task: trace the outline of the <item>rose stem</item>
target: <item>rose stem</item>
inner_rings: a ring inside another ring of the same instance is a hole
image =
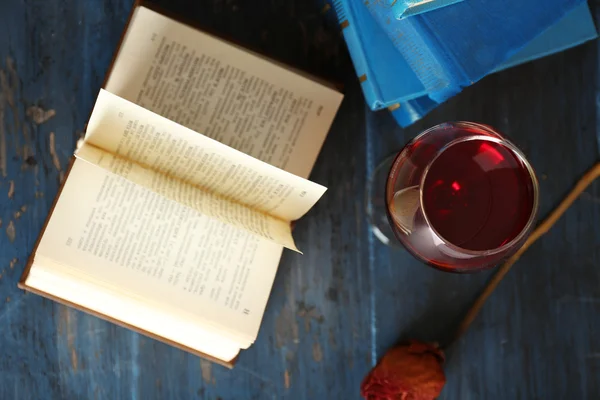
[[[598,162],[580,178],[576,185],[571,191],[540,225],[533,231],[522,247],[503,264],[488,283],[482,292],[471,307],[461,322],[453,338],[446,347],[448,347],[462,336],[467,330],[478,314],[485,302],[511,268],[520,258],[530,246],[538,240],[543,235],[548,232],[551,228],[579,196],[594,180],[600,176],[600,162]]]

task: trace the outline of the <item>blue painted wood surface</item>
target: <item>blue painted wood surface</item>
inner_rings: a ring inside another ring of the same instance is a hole
[[[402,250],[383,247],[370,235],[364,212],[364,183],[376,164],[424,128],[443,121],[463,119],[488,123],[509,134],[524,150],[539,173],[541,184],[541,215],[545,215],[563,196],[578,176],[599,158],[600,113],[598,43],[593,43],[486,78],[409,129],[399,129],[388,114],[368,112],[337,27],[320,14],[321,5],[305,1],[237,0],[161,1],[168,9],[196,19],[199,23],[298,67],[344,83],[346,97],[311,177],[330,188],[326,196],[296,228],[296,241],[307,253],[303,256],[285,252],[256,344],[242,354],[237,366],[231,371],[113,325],[16,289],[16,284],[51,203],[70,155],[87,119],[129,12],[132,0],[4,0],[0,5],[0,188],[0,399],[281,399],[359,399],[359,382],[385,350],[404,337],[441,341],[458,321],[491,273],[464,276],[445,274],[421,265]],[[532,247],[499,286],[466,336],[449,352],[446,367],[448,381],[442,399],[600,399],[600,185],[594,184],[543,239]]]

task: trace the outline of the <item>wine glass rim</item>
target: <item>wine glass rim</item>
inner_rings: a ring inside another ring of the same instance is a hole
[[[424,170],[420,181],[419,190],[419,200],[422,213],[426,223],[433,232],[446,246],[455,251],[465,254],[476,256],[486,256],[496,254],[504,251],[522,240],[535,222],[538,207],[539,195],[539,183],[533,168],[519,148],[495,131],[483,125],[472,123],[461,123],[459,124],[467,124],[494,134],[496,136],[479,135],[465,136],[453,140],[440,149],[435,156],[429,161]],[[531,210],[528,220],[519,233],[513,239],[501,246],[492,249],[478,250],[471,250],[455,245],[442,236],[431,223],[424,207],[423,194],[423,187],[429,171],[436,160],[447,150],[451,147],[457,144],[474,140],[487,141],[496,143],[505,147],[513,153],[523,164],[526,168],[533,188],[533,198]],[[436,128],[440,128],[444,123],[427,130],[416,137],[413,141],[425,134],[431,132]]]

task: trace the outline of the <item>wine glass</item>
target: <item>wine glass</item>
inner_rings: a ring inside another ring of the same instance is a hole
[[[375,172],[370,182],[368,212],[373,232],[385,244],[394,244],[394,238],[417,258],[434,267],[448,272],[473,272],[492,267],[511,255],[524,243],[535,222],[538,205],[538,183],[534,170],[520,150],[492,127],[471,122],[442,123],[421,133],[406,145],[400,153],[382,163]]]

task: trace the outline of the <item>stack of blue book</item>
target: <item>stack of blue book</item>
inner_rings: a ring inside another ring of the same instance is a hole
[[[340,25],[368,106],[373,110],[389,109],[400,125],[404,127],[414,123],[443,102],[459,93],[465,87],[473,84],[489,74],[499,71],[570,48],[597,37],[596,29],[586,0],[386,0],[329,0]]]

